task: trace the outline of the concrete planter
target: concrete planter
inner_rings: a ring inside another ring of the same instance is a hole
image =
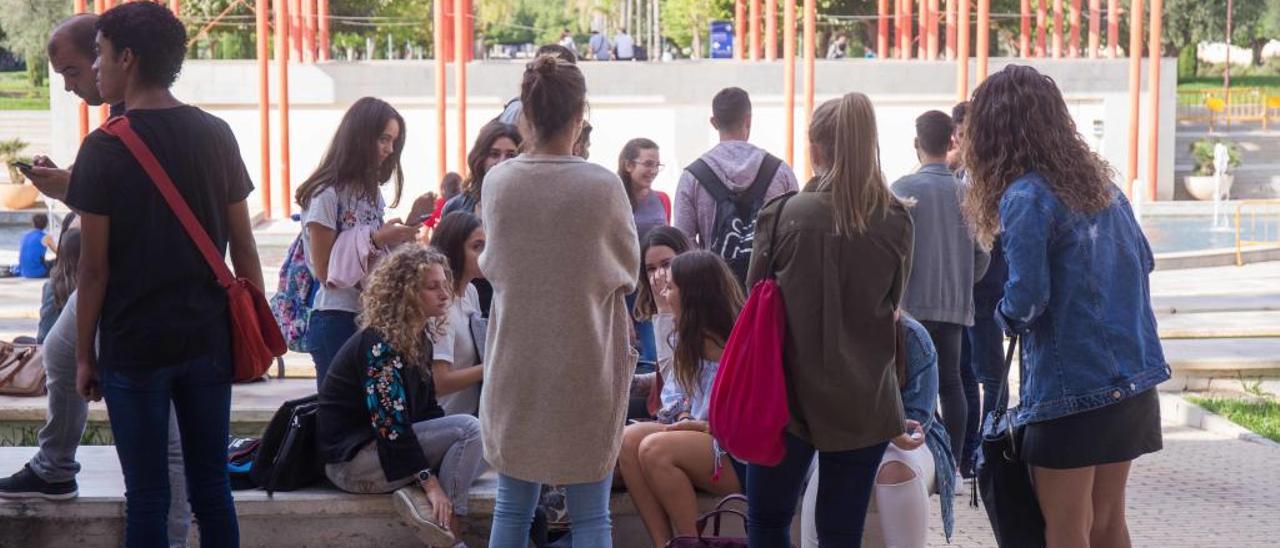
[[[39,192],[34,185],[20,184],[5,184],[0,186],[0,205],[6,209],[17,210],[26,209],[34,206],[39,197]]]
[[[1215,176],[1186,176],[1184,179],[1184,185],[1187,190],[1195,199],[1205,201],[1211,201],[1217,185],[1217,180]],[[1230,195],[1230,191],[1235,176],[1231,174],[1226,174],[1223,177],[1221,192],[1224,199]]]

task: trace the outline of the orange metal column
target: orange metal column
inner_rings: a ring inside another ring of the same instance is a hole
[[[734,39],[734,59],[741,60],[745,59],[746,33],[747,25],[745,0],[735,0]]]
[[[815,89],[816,17],[816,0],[804,0],[804,25],[803,29],[804,59],[804,86],[805,90],[804,107],[804,127],[806,134],[811,123],[814,109]],[[805,162],[804,177],[806,181],[812,177],[813,171],[811,151],[809,149],[808,139],[805,139]]]
[[[258,76],[258,101],[259,119],[260,189],[264,217],[268,219],[272,218],[272,192],[270,164],[270,151],[269,116],[270,104],[268,75],[269,69],[269,52],[268,41],[270,37],[268,17],[268,0],[255,0],[256,43]],[[286,195],[284,200],[288,202],[290,198]]]
[[[748,17],[749,21],[749,52],[748,56],[751,61],[758,61],[760,57],[760,0],[750,0]]]
[[[289,88],[288,77],[290,53],[290,35],[289,0],[275,0],[276,14],[276,58],[278,66],[278,91],[280,130],[281,187],[284,198],[283,202],[284,216],[291,216],[291,195],[290,158],[289,113]]]
[[[467,42],[464,37],[466,13],[463,0],[453,0],[453,7],[454,13],[453,26],[454,32],[455,104],[457,124],[457,172],[465,178],[467,174],[466,156],[467,150],[467,101],[466,92],[467,88],[466,75],[467,66],[465,49]]]
[[[464,8],[463,12],[465,46],[465,61],[469,62],[473,60],[475,56],[475,37],[474,24],[475,20],[474,13],[473,0],[464,0]]]
[[[1047,27],[1047,17],[1046,12],[1047,0],[1037,0],[1036,21],[1036,46],[1035,57],[1042,58],[1047,55],[1046,39]]]
[[[447,134],[446,125],[447,109],[445,37],[444,35],[446,3],[451,0],[434,0],[433,11],[433,43],[436,128],[437,181],[442,181],[447,171]]]
[[[89,132],[89,112],[87,103],[82,100],[77,105],[79,137],[82,142]],[[86,12],[86,4],[85,0],[75,0],[74,5],[74,13],[79,14]]]
[[[1160,100],[1161,61],[1162,51],[1161,43],[1162,31],[1163,0],[1151,0],[1148,46],[1149,59],[1148,94],[1150,115],[1148,130],[1148,140],[1147,199],[1153,202],[1156,198],[1156,192],[1159,174]]]
[[[916,17],[916,22],[918,30],[918,58],[923,59],[928,59],[927,42],[927,33],[929,14],[929,0],[919,0],[919,11]],[[916,0],[908,0],[913,2]]]
[[[1070,7],[1070,28],[1068,57],[1074,58],[1079,56],[1080,40],[1081,6],[1081,0],[1071,0]]]
[[[315,0],[301,0],[302,5],[303,49],[302,61],[306,63],[314,63],[315,59],[315,26],[316,22],[315,11]]]
[[[1031,43],[1030,30],[1031,8],[1030,0],[1021,0],[1020,5],[1020,23],[1019,46],[1019,56],[1023,58],[1027,58],[1031,56]]]
[[[938,0],[927,0],[929,15],[927,19],[928,30],[927,35],[927,48],[929,60],[936,60],[939,55],[939,25],[940,19],[938,15],[939,4]]]
[[[1110,58],[1117,58],[1120,38],[1119,31],[1119,23],[1120,15],[1119,0],[1108,0],[1107,26],[1108,42],[1108,54]]]
[[[777,57],[777,4],[778,0],[763,0],[766,2],[765,17],[765,42],[764,40],[765,53],[764,58],[769,61],[774,61]]]
[[[903,59],[910,59],[914,57],[915,38],[915,34],[912,27],[913,20],[914,0],[902,0],[903,9],[904,43],[903,47],[904,51]]]
[[[1100,28],[1101,20],[1101,0],[1089,0],[1089,26],[1088,49],[1087,58],[1098,58],[1101,42]]]
[[[903,5],[907,0],[894,0],[894,7],[895,11],[893,24],[894,26],[894,57],[900,59],[905,59],[904,54],[905,27],[903,23],[904,17]]]
[[[957,56],[956,102],[962,102],[968,99],[968,76],[970,49],[970,0],[959,0]]]
[[[1139,160],[1140,106],[1142,50],[1143,0],[1130,0],[1130,36],[1128,52],[1130,61],[1129,82],[1129,127],[1127,168],[1125,186],[1126,194],[1132,198],[1133,194],[1133,184],[1138,175]]]
[[[317,6],[318,48],[318,56],[320,61],[327,61],[331,59],[329,0],[318,0]]]
[[[946,45],[946,59],[954,59],[956,56],[956,11],[957,9],[956,0],[946,0],[946,35],[945,39]]]
[[[1052,41],[1052,58],[1061,58],[1063,55],[1063,0],[1053,0],[1053,18]]]
[[[785,159],[788,165],[794,166],[795,108],[795,86],[796,76],[795,72],[796,12],[795,0],[781,0],[785,2],[784,13],[783,46],[784,91],[785,127]],[[883,8],[887,0],[880,0],[880,4]],[[881,43],[884,37],[883,30]]]
[[[882,60],[887,58],[889,54],[889,33],[888,0],[879,0],[878,4],[877,35],[877,58]],[[784,0],[790,4],[794,4],[794,0]],[[794,18],[792,22],[794,25]]]
[[[977,52],[977,73],[975,79],[975,85],[980,84],[985,80],[988,74],[988,66],[990,43],[990,0],[978,0],[978,13],[976,42]]]

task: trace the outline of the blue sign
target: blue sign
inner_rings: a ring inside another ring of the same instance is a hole
[[[710,23],[710,58],[715,59],[729,59],[733,58],[734,39],[734,29],[732,21],[714,21]]]

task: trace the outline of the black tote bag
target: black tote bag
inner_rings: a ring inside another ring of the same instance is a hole
[[[1018,456],[1021,428],[1013,427],[1009,410],[996,407],[984,420],[981,431],[982,436],[980,457],[977,466],[977,481],[981,498],[999,546],[1013,548],[1039,548],[1045,546],[1044,534],[1045,524],[1032,484],[1029,466]],[[1019,341],[1016,335],[1011,341],[1006,356],[1004,371],[997,401],[1003,401],[1008,389],[1008,375]]]

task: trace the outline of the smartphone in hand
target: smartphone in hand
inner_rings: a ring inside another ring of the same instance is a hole
[[[12,161],[11,165],[18,168],[23,174],[29,176],[33,167],[32,165],[24,162],[18,161]]]

